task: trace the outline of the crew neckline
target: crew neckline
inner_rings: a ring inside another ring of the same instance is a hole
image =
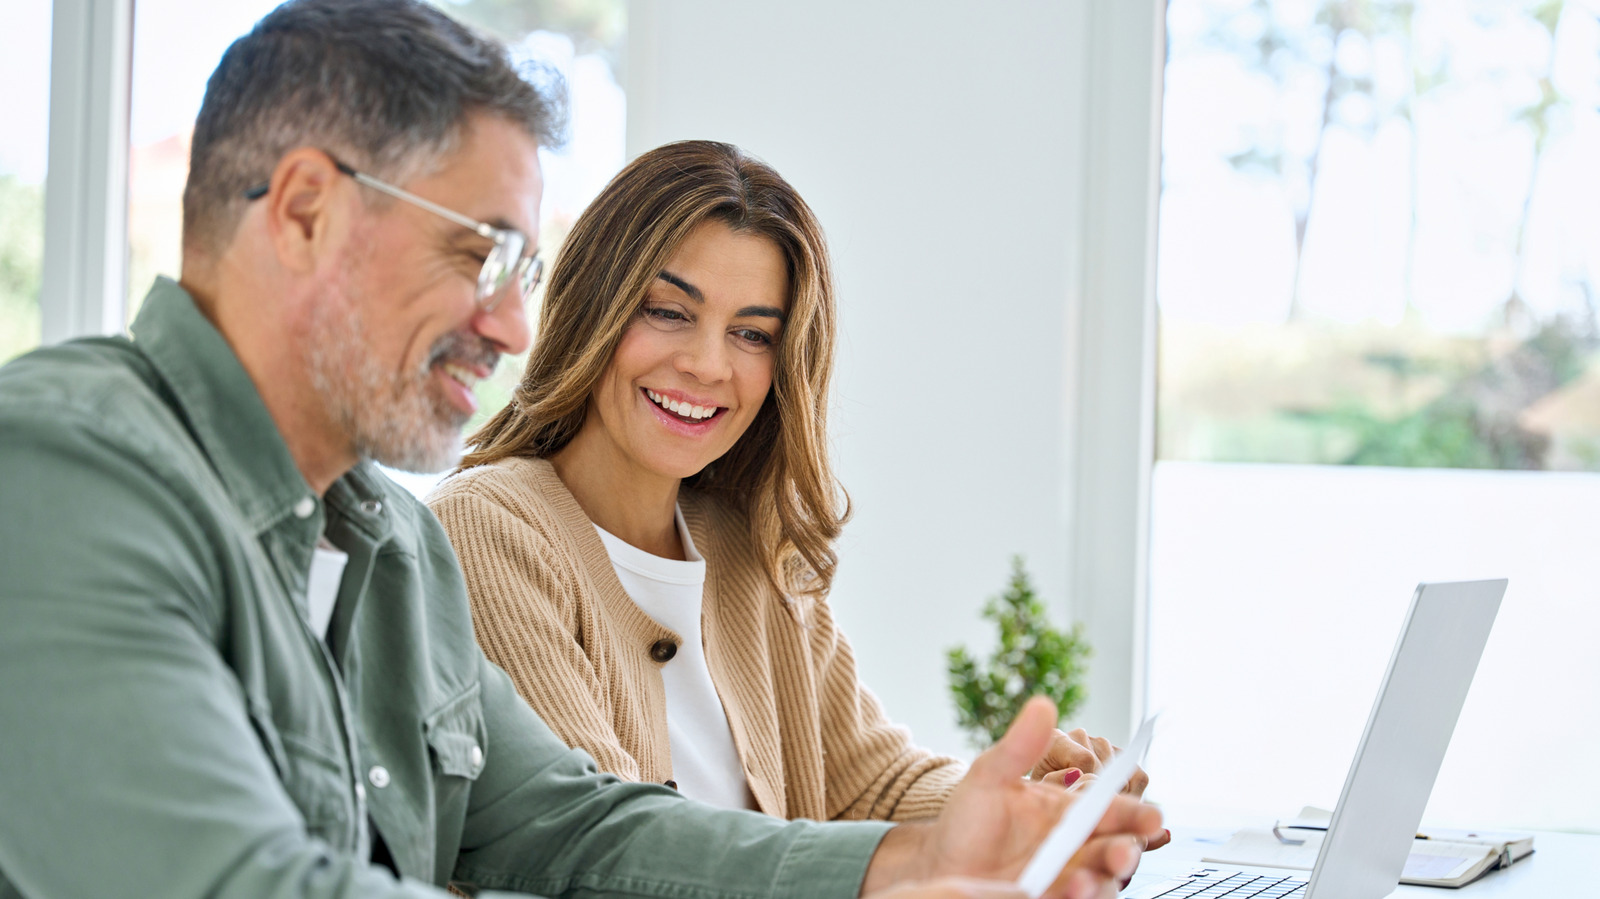
[[[705,581],[706,563],[695,546],[680,507],[675,506],[674,519],[688,560],[670,559],[647,552],[610,533],[597,524],[591,523],[599,536],[613,564],[658,582],[683,585],[701,584]]]

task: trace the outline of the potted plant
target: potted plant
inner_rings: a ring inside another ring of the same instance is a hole
[[[1021,556],[1014,556],[1008,589],[987,601],[981,616],[997,625],[999,645],[986,661],[978,661],[961,645],[947,650],[950,690],[956,706],[960,726],[980,749],[1001,737],[1029,697],[1043,694],[1055,702],[1062,719],[1070,717],[1083,702],[1086,661],[1091,652],[1078,623],[1063,631],[1053,628],[1048,620],[1043,602],[1037,597]]]

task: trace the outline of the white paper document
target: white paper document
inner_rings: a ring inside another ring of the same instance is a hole
[[[1118,793],[1123,790],[1145,755],[1152,737],[1155,716],[1143,722],[1128,747],[1109,761],[1096,775],[1096,780],[1083,791],[1041,844],[1016,882],[1033,899],[1040,897],[1092,833]]]

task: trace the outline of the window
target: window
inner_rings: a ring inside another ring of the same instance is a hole
[[[1600,618],[1590,557],[1600,529],[1600,251],[1600,3],[1554,0],[1520,3],[1447,0],[1170,0],[1157,287],[1159,314],[1157,457],[1152,482],[1150,708],[1174,710],[1152,760],[1169,803],[1278,815],[1334,803],[1416,581],[1506,576],[1512,581],[1430,804],[1428,819],[1469,825],[1596,829],[1600,778],[1577,754],[1600,737],[1600,657],[1591,646]]]
[[[204,94],[207,79],[232,41],[245,33],[281,0],[240,0],[228,3],[209,3],[202,0],[142,0],[135,5],[132,88],[130,113],[128,323],[137,316],[138,308],[157,274],[177,278],[181,260],[181,202],[187,171],[190,137]]]
[[[5,28],[0,28],[0,81],[11,86],[0,131],[0,364],[40,343],[41,329],[38,301],[43,247],[44,186],[46,169],[51,43],[51,9],[48,3],[32,3],[7,12]]]

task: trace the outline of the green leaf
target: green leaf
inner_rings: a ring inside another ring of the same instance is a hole
[[[1084,697],[1082,683],[1090,650],[1078,624],[1064,631],[1051,627],[1044,603],[1038,598],[1020,556],[1015,556],[1007,590],[987,600],[981,616],[996,625],[998,646],[985,662],[975,658],[962,646],[946,650],[949,686],[959,725],[980,748],[999,739],[1031,695],[1046,695],[1054,701],[1062,718],[1069,717],[1080,707]]]

